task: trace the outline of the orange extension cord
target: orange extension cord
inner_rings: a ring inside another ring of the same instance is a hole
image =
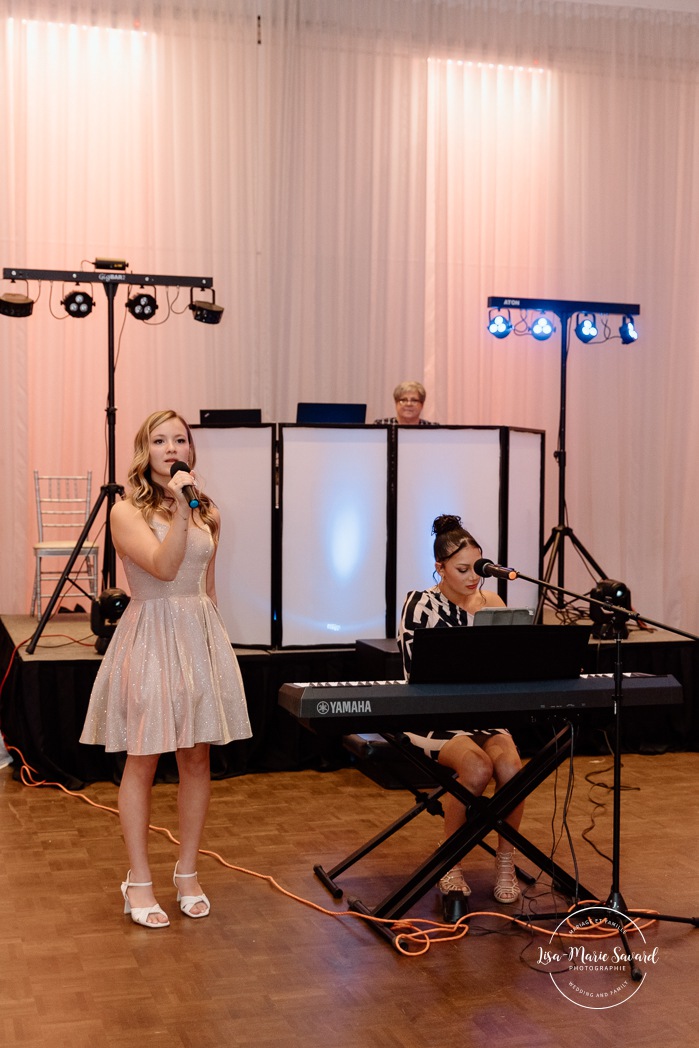
[[[469,931],[468,922],[476,917],[493,917],[517,925],[529,931],[551,937],[551,930],[503,913],[485,910],[468,913],[453,924],[415,917],[400,920],[380,918],[349,910],[333,911],[293,893],[279,884],[273,876],[261,873],[230,863],[217,853],[206,849],[199,849],[199,853],[213,858],[227,869],[265,881],[274,889],[286,897],[323,915],[335,918],[353,918],[370,923],[389,925],[395,937],[392,942],[396,950],[404,956],[417,957],[427,953],[432,945],[457,941],[466,937]],[[36,770],[27,763],[19,749],[5,742],[6,749],[17,754],[21,762],[19,777],[24,786],[57,788],[67,795],[98,809],[118,816],[118,809],[95,802],[83,792],[72,791],[59,783],[36,779]],[[618,929],[602,921],[589,927],[582,932],[571,924],[573,907],[568,921],[571,932],[556,932],[558,938],[580,941],[598,940],[618,936]],[[1,695],[17,652],[31,638],[27,638],[15,647],[0,685]],[[177,846],[179,842],[168,828],[150,825],[150,830],[164,835]],[[642,931],[654,923],[653,911],[643,911],[648,913],[648,920],[642,925],[635,924],[625,931]],[[583,900],[583,904],[592,906],[601,905],[600,900]],[[72,643],[88,643],[68,637]]]

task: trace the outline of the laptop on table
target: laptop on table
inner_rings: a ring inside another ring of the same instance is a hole
[[[366,416],[366,404],[344,403],[328,403],[300,402],[297,406],[296,422],[302,424],[319,424],[323,425],[342,424],[364,424]]]

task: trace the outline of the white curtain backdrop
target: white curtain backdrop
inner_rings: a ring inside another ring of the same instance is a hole
[[[100,256],[124,258],[135,273],[213,277],[217,302],[226,308],[220,327],[195,324],[187,307],[190,293],[159,290],[156,323],[143,325],[125,313],[126,289],[117,292],[117,481],[124,478],[134,431],[150,410],[171,405],[196,422],[200,407],[261,407],[266,420],[293,421],[298,400],[367,401],[369,419],[390,413],[392,387],[403,378],[422,379],[429,390],[425,416],[446,423],[520,425],[547,430],[546,534],[557,522],[558,469],[554,461],[559,409],[560,333],[541,345],[528,337],[494,340],[486,333],[488,295],[641,303],[637,345],[571,343],[568,373],[568,523],[609,576],[628,583],[635,607],[650,617],[699,633],[699,573],[694,492],[699,481],[699,339],[693,311],[699,279],[699,13],[553,0],[199,0],[187,5],[99,0],[10,0],[0,24],[0,187],[0,267],[80,270]],[[0,611],[29,611],[35,529],[31,471],[74,472],[92,468],[99,484],[105,479],[105,409],[107,392],[107,302],[102,288],[93,285],[96,309],[82,322],[67,318],[59,302],[73,285],[43,283],[31,319],[0,318],[0,394],[5,502],[0,522]],[[589,589],[593,580],[568,546],[566,581],[572,589]]]

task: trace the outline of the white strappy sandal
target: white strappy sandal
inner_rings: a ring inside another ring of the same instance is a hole
[[[129,887],[147,887],[152,886],[152,882],[130,882],[131,870],[129,870],[126,879],[121,885],[121,890],[124,900],[124,914],[130,915],[133,922],[142,926],[156,929],[169,927],[169,921],[166,914],[157,903],[149,907],[132,907],[127,894]],[[164,921],[148,921],[149,916],[154,914],[161,915],[167,919]]]
[[[461,868],[457,865],[447,872],[439,881],[439,889],[444,894],[448,894],[452,892],[458,892],[465,896],[471,895],[471,889],[465,880]]]
[[[177,872],[179,861],[176,864],[173,876],[173,883],[177,889],[177,900],[183,913],[189,917],[196,919],[208,916],[210,912],[210,903],[206,895],[202,893],[194,896],[190,895],[182,895],[177,884],[177,878],[197,878],[197,872],[183,874]],[[195,913],[191,911],[197,903],[204,903],[205,909]]]
[[[446,895],[454,892],[458,892],[465,896],[471,895],[471,888],[465,880],[459,863],[442,876],[439,882],[439,890]],[[444,840],[439,840],[438,845],[439,848],[444,842]]]
[[[496,855],[496,881],[493,891],[494,896],[497,901],[504,904],[511,904],[516,902],[520,899],[521,893],[517,878],[514,858],[515,854],[514,850],[506,852],[497,850]]]

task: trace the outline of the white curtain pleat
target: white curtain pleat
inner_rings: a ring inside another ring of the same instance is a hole
[[[5,129],[0,171],[7,206],[0,210],[1,266],[78,271],[99,256],[125,258],[135,273],[212,277],[224,318],[219,328],[192,323],[188,290],[158,288],[156,324],[143,325],[125,314],[126,288],[115,294],[117,481],[123,479],[136,426],[155,407],[173,406],[196,422],[200,407],[261,407],[266,420],[293,421],[298,400],[366,401],[369,420],[392,412],[391,389],[402,379],[417,378],[429,388],[425,416],[446,423],[519,425],[547,431],[546,532],[556,524],[558,469],[553,459],[559,419],[560,333],[540,345],[527,336],[496,341],[486,333],[488,295],[641,303],[638,344],[584,345],[571,335],[568,374],[566,494],[569,524],[607,573],[628,582],[636,607],[655,618],[699,631],[693,492],[699,479],[696,411],[699,355],[691,313],[698,283],[697,135],[699,15],[625,6],[541,0],[200,0],[196,4],[10,0],[0,26],[0,118]],[[31,469],[69,473],[89,468],[104,482],[107,379],[107,303],[103,288],[92,284],[96,309],[83,322],[66,317],[60,301],[73,285],[43,284],[31,319],[0,318],[0,398],[5,466],[13,492],[13,511],[0,518],[2,611],[29,609],[34,515]],[[593,579],[569,546],[567,580],[572,588],[590,589]]]

